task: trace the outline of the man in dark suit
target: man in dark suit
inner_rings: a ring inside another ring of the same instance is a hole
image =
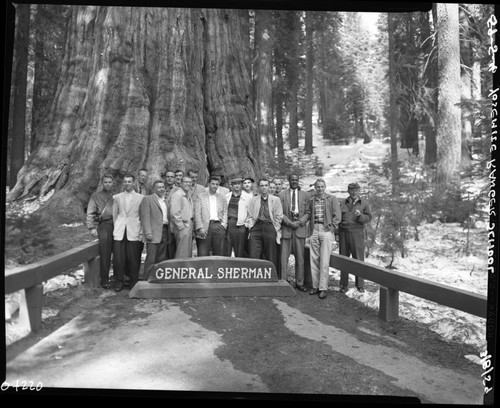
[[[154,264],[161,262],[167,258],[167,241],[169,232],[168,225],[168,213],[165,195],[165,183],[161,180],[156,180],[153,185],[153,194],[146,196],[142,201],[140,207],[140,218],[143,231],[143,235],[146,243],[146,258],[144,264],[144,270],[143,279],[147,280]]]
[[[290,254],[293,253],[295,260],[295,274],[296,288],[301,291],[305,292],[304,281],[304,260],[305,240],[307,236],[307,229],[306,227],[308,218],[306,211],[309,198],[309,194],[301,190],[299,184],[299,176],[292,173],[289,177],[289,189],[282,190],[279,194],[283,209],[281,249],[281,280],[287,280],[288,265]]]
[[[149,190],[147,185],[148,177],[148,173],[147,169],[143,168],[141,168],[138,173],[136,183],[134,187],[135,191],[139,193],[140,194],[145,196],[149,194]]]
[[[281,200],[277,197],[269,194],[269,182],[266,178],[259,181],[259,189],[260,193],[252,197],[248,203],[246,224],[249,231],[249,257],[256,259],[265,259],[272,262],[278,268],[279,263],[278,256],[278,247],[281,237],[281,223],[283,215]]]

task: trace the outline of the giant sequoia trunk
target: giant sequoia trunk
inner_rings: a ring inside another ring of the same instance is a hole
[[[73,8],[60,81],[49,117],[38,130],[39,145],[20,172],[17,183],[7,199],[17,199],[31,195],[43,195],[56,189],[45,209],[58,216],[59,221],[81,219],[90,194],[96,189],[103,173],[110,172],[117,176],[119,191],[124,173],[136,173],[140,167],[147,167],[152,180],[159,178],[169,169],[199,167],[201,183],[205,181],[209,172],[220,172],[230,177],[236,174],[258,177],[260,173],[256,160],[256,144],[249,94],[249,79],[241,37],[240,17],[237,11],[217,9],[183,9],[87,6]]]
[[[459,37],[459,27],[458,4],[437,3],[438,45],[438,110],[437,131],[436,135],[438,159],[437,166],[437,182],[444,186],[450,182],[458,182],[461,159],[462,138],[461,133],[461,111],[459,105],[461,98],[461,93]]]

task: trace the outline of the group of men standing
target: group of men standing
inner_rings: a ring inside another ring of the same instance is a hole
[[[123,192],[112,195],[113,176],[108,174],[102,177],[102,189],[91,196],[87,210],[87,223],[93,234],[99,238],[101,277],[101,287],[109,289],[109,271],[112,252],[115,290],[120,292],[127,283],[132,288],[139,279],[142,252],[146,244],[143,279],[147,279],[154,264],[167,259],[190,258],[193,254],[193,239],[196,243],[197,256],[230,256],[269,260],[275,264],[280,280],[286,280],[290,255],[295,257],[295,281],[297,290],[307,292],[304,283],[304,259],[306,239],[309,237],[312,288],[309,293],[323,299],[327,296],[330,257],[335,241],[339,242],[340,254],[364,260],[364,225],[371,220],[370,208],[366,200],[359,196],[359,184],[353,183],[348,186],[349,197],[341,200],[326,192],[326,185],[323,179],[316,180],[313,193],[300,189],[299,175],[291,174],[288,179],[289,187],[278,192],[270,187],[275,183],[265,179],[259,181],[256,191],[251,188],[255,180],[236,177],[229,180],[231,190],[221,186],[220,176],[210,176],[207,188],[197,183],[198,172],[191,170],[185,176],[182,171],[166,173],[165,180],[154,180],[151,193],[147,188],[147,170],[141,169],[137,178],[127,173],[123,179]],[[340,292],[346,292],[348,283],[348,271],[341,271]],[[363,292],[364,281],[356,276],[356,287]]]

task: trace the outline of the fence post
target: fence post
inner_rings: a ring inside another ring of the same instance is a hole
[[[95,287],[99,287],[101,282],[100,281],[100,256],[98,256],[83,263],[84,269],[84,283],[88,284]]]
[[[21,290],[21,296],[19,314],[19,323],[23,329],[27,329],[35,332],[40,329],[42,320],[42,308],[43,288],[43,284],[40,283],[35,286]]]
[[[379,318],[385,321],[393,321],[398,319],[399,307],[399,291],[395,289],[382,286],[380,286],[379,313]]]

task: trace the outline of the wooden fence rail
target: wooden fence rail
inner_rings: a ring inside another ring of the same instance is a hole
[[[484,318],[486,318],[487,306],[487,297],[470,292],[401,273],[337,254],[332,254],[330,260],[330,266],[335,269],[348,270],[350,274],[359,276],[380,285],[379,316],[383,321],[397,320],[399,311],[399,295],[400,291]],[[22,295],[20,307],[20,323],[33,331],[37,331],[41,326],[42,299],[44,282],[67,271],[71,268],[84,264],[85,283],[96,286],[100,285],[99,264],[99,250],[97,241],[93,241],[38,262],[24,266],[6,270],[5,275],[5,294],[21,291]],[[311,284],[309,256],[309,248],[305,248],[305,284]]]
[[[65,272],[74,267],[77,267],[83,264],[84,268],[84,281],[89,284],[97,286],[99,282],[99,250],[97,241],[93,241],[35,263],[6,270],[5,273],[5,294],[21,291],[20,315],[19,324],[33,331],[37,331],[41,326],[42,299],[43,293],[43,282],[44,282]]]
[[[330,258],[330,267],[340,270],[346,270],[350,273],[380,285],[379,310],[379,317],[385,321],[391,321],[398,318],[399,308],[399,291],[404,292],[446,306],[484,318],[487,316],[487,297],[482,295],[423,279],[371,264],[338,254],[332,254]],[[310,275],[309,250],[306,246],[305,259],[305,276]]]

